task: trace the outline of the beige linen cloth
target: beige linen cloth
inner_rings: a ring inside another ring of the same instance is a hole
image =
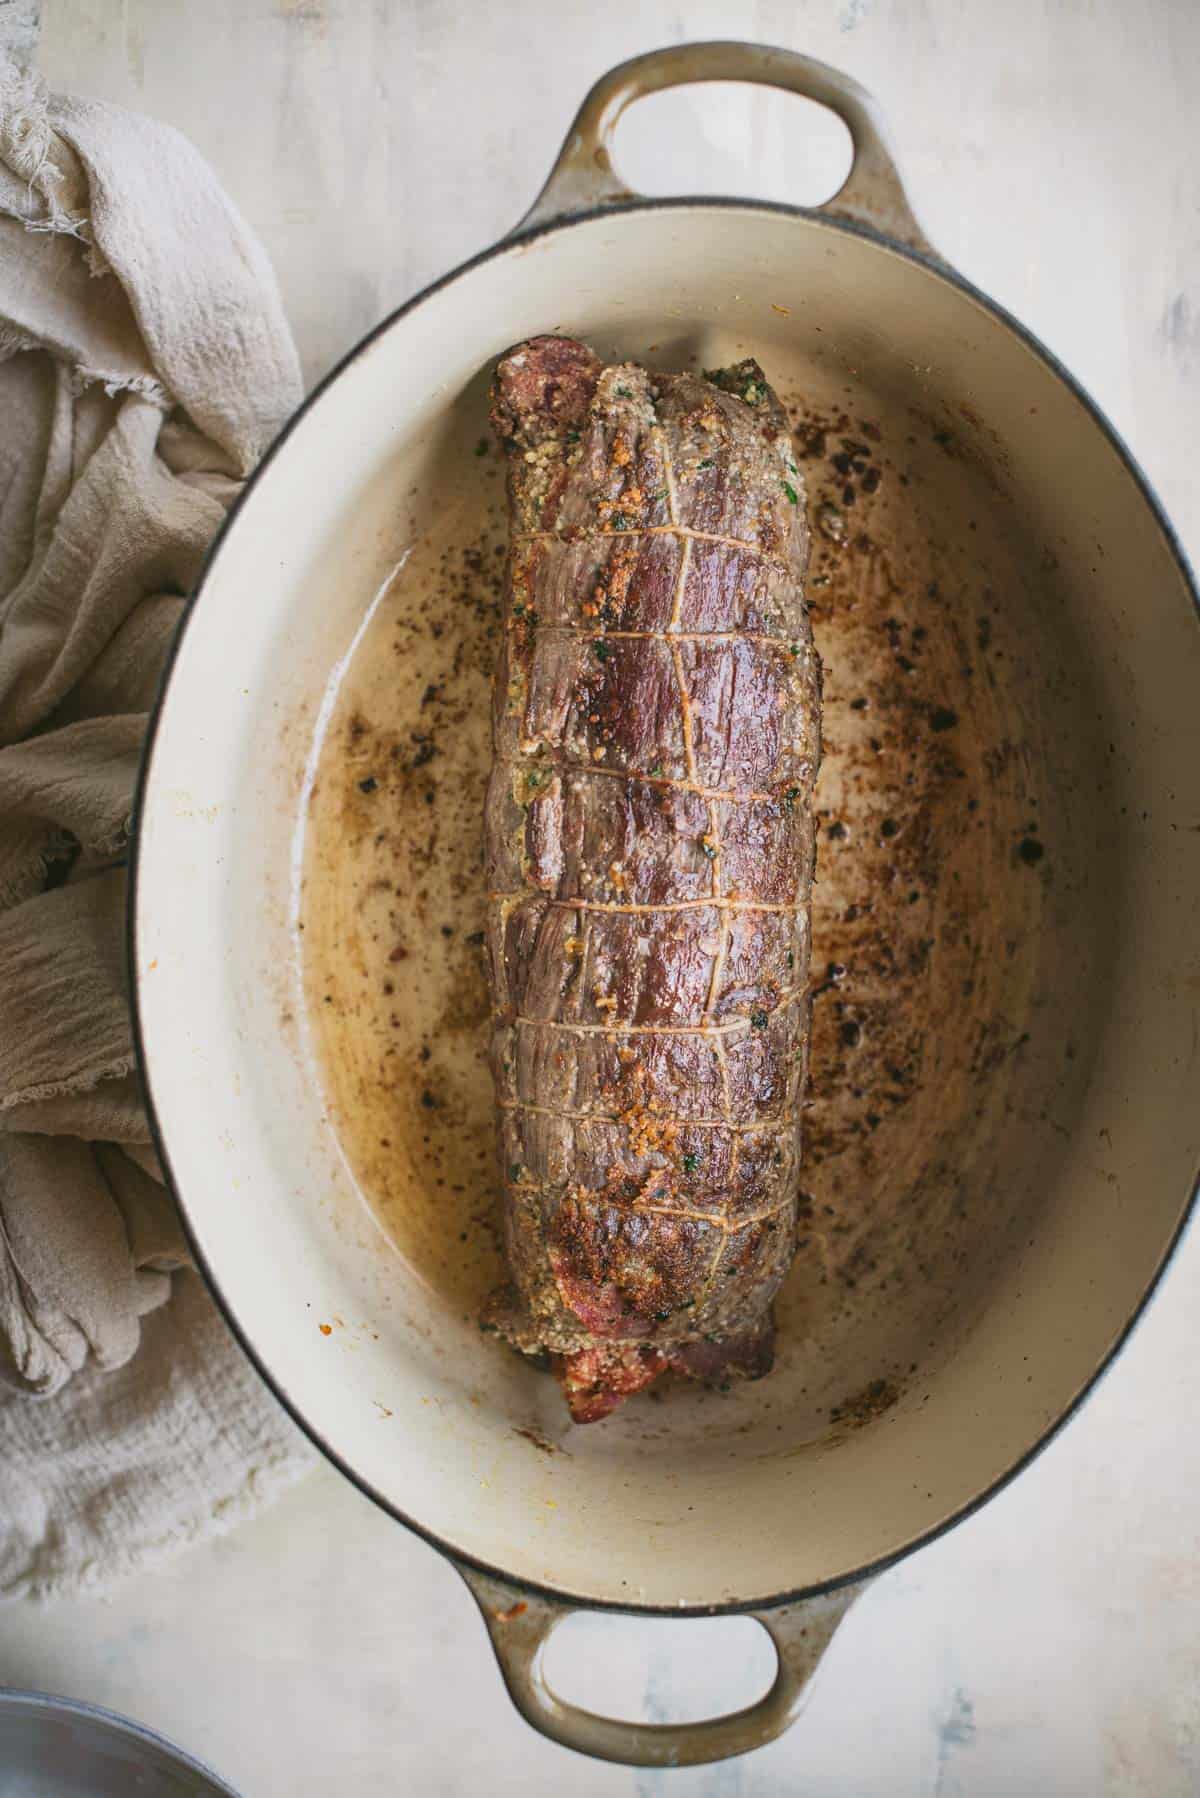
[[[299,367],[273,275],[264,253],[194,149],[172,129],[104,104],[47,96],[40,84],[0,57],[0,1595],[45,1594],[101,1583],[244,1517],[310,1467],[313,1456],[234,1343],[195,1271],[151,1145],[135,1072],[123,947],[126,856],[137,759],[165,653],[226,507],[300,397]]]

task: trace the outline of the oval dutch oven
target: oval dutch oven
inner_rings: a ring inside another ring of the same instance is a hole
[[[140,1043],[156,1138],[202,1267],[245,1348],[298,1423],[364,1492],[452,1559],[479,1602],[511,1697],[534,1728],[572,1748],[627,1764],[686,1764],[744,1752],[792,1723],[820,1654],[863,1583],[976,1508],[1047,1442],[1121,1346],[1172,1252],[1194,1193],[1200,1123],[1194,1083],[1200,789],[1200,647],[1195,590],[1179,546],[1140,469],[1085,393],[1027,331],[938,259],[913,219],[872,100],[845,76],[794,53],[715,42],[644,55],[604,76],[585,100],[543,193],[518,231],[398,309],[318,388],[273,448],[219,537],[175,651],[155,718],[139,796],[132,950]],[[635,356],[656,339],[745,344],[793,387],[837,356],[893,434],[953,419],[957,452],[921,503],[949,539],[987,516],[1037,574],[1005,597],[1047,642],[1023,678],[1047,791],[1042,817],[1047,886],[1016,1092],[992,1134],[1003,1145],[1002,1192],[978,1206],[978,1256],[990,1271],[969,1304],[935,1306],[920,1374],[883,1415],[815,1439],[801,1428],[804,1356],[788,1354],[752,1398],[699,1409],[689,1398],[572,1434],[565,1453],[543,1454],[527,1426],[549,1383],[483,1336],[388,1248],[364,1211],[336,1142],[307,1038],[280,1023],[301,1001],[296,887],[304,770],[319,708],[396,550],[397,496],[430,483],[450,412],[504,346],[550,328]],[[628,103],[656,89],[720,78],[778,86],[828,106],[851,130],[854,163],[842,191],[819,209],[708,199],[645,200],[619,183],[608,155],[615,123]],[[547,1635],[573,1608],[609,1608],[671,1616],[747,1612],[762,1620],[779,1653],[774,1686],[746,1711],[676,1728],[605,1719],[559,1700],[541,1671]],[[335,1315],[353,1325],[354,1354],[336,1354],[314,1322]]]

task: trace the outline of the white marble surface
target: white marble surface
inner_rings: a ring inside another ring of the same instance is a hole
[[[535,1738],[509,1709],[469,1596],[450,1568],[325,1469],[259,1522],[110,1597],[0,1612],[0,1682],[61,1691],[126,1710],[209,1759],[251,1798],[408,1793],[758,1798],[802,1791],[814,1798],[1007,1798],[1013,1794],[1178,1798],[1200,1791],[1199,1368],[1192,1322],[1200,1304],[1200,1237],[1192,1235],[1136,1337],[1093,1401],[1029,1472],[970,1522],[878,1582],[848,1621],[821,1673],[806,1718],[784,1742],[734,1764],[683,1774],[640,1774],[577,1760]],[[921,220],[949,259],[1028,322],[1091,388],[1140,456],[1196,555],[1200,531],[1193,437],[1200,394],[1200,163],[1195,156],[1194,81],[1200,62],[1200,11],[1188,0],[760,0],[760,4],[654,0],[622,10],[563,0],[500,7],[422,0],[41,0],[0,0],[0,32],[35,51],[50,83],[141,107],[179,124],[211,159],[273,253],[311,377],[411,290],[507,229],[533,196],[577,100],[594,75],[626,54],[684,36],[744,36],[793,45],[846,67],[884,102]],[[564,1687],[647,1716],[679,1715],[750,1697],[770,1665],[755,1625],[583,1620],[560,1659]],[[712,140],[706,154],[754,164],[756,190],[812,200],[837,166],[837,141],[823,133],[808,168],[774,115],[764,133],[735,105],[691,119]]]

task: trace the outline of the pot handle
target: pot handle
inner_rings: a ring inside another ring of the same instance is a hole
[[[750,1613],[768,1632],[776,1649],[777,1667],[773,1684],[757,1702],[741,1710],[699,1723],[653,1724],[604,1717],[560,1698],[548,1683],[543,1666],[545,1646],[557,1624],[582,1607],[523,1590],[455,1560],[481,1611],[510,1698],[525,1720],[542,1735],[574,1751],[617,1764],[640,1767],[679,1767],[709,1763],[745,1753],[777,1738],[796,1721],[804,1705],[813,1673],[847,1610],[865,1588],[865,1583],[846,1586],[831,1594]]]
[[[915,218],[888,143],[887,131],[873,97],[850,77],[828,65],[794,51],[738,41],[710,41],[666,47],[628,60],[602,76],[584,98],[542,191],[516,231],[640,198],[614,172],[611,154],[613,135],[624,110],[640,97],[672,87],[710,81],[740,81],[784,89],[827,107],[846,124],[853,142],[853,161],[843,188],[814,212],[864,225],[929,256],[937,256]]]

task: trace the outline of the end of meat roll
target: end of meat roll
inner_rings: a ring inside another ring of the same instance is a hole
[[[604,364],[591,350],[577,340],[543,335],[524,341],[506,352],[498,361],[492,388],[490,418],[497,435],[506,445],[535,446],[549,436],[559,435],[583,422]]]
[[[758,1380],[771,1371],[774,1359],[775,1324],[770,1310],[756,1324],[728,1336],[662,1343],[607,1340],[592,1331],[580,1332],[585,1346],[562,1352],[547,1351],[544,1336],[558,1333],[533,1319],[511,1282],[493,1292],[480,1313],[483,1327],[504,1337],[513,1347],[538,1366],[555,1373],[574,1423],[592,1423],[610,1415],[625,1399],[649,1387],[660,1375],[671,1372],[710,1386],[724,1387],[733,1380]]]
[[[733,1378],[755,1380],[770,1372],[774,1357],[774,1324],[769,1314],[756,1331],[717,1342],[697,1341],[662,1350],[649,1345],[597,1344],[571,1354],[551,1357],[573,1421],[586,1424],[607,1417],[627,1397],[650,1386],[663,1372],[672,1371],[712,1385],[724,1385]]]

